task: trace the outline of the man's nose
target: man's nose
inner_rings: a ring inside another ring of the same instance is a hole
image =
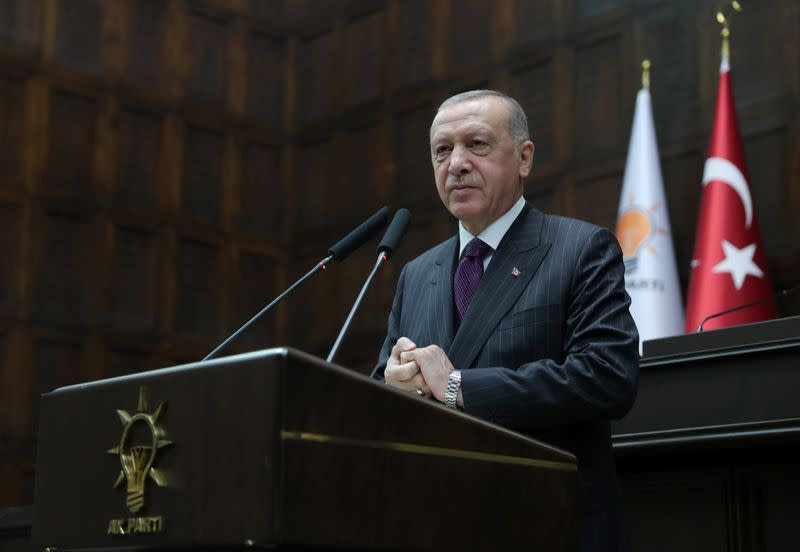
[[[458,175],[466,174],[470,170],[471,166],[467,149],[457,144],[453,149],[450,156],[448,169],[451,174]]]

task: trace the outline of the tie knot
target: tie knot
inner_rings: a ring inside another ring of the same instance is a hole
[[[464,252],[464,257],[483,259],[483,258],[492,248],[487,244],[478,238],[474,238],[466,245]]]

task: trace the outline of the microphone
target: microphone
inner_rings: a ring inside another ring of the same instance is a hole
[[[329,255],[318,263],[308,272],[293,284],[226,339],[205,357],[203,361],[210,360],[219,354],[225,347],[286,297],[295,289],[318,271],[326,269],[328,265],[334,262],[343,260],[372,237],[385,226],[388,220],[388,207],[384,206],[369,218],[328,250]]]
[[[334,261],[340,262],[348,256],[367,241],[387,224],[389,211],[388,207],[384,206],[378,211],[354,230],[330,248],[328,251]]]
[[[367,289],[371,283],[381,266],[392,257],[400,241],[406,232],[411,216],[410,212],[406,208],[401,208],[396,212],[377,249],[378,255],[376,262],[360,291],[351,310],[348,315],[331,350],[326,358],[327,362],[332,362],[342,343],[348,329],[362,301]]]
[[[785,297],[794,294],[800,286],[795,286],[795,287],[783,289],[776,293],[763,296],[755,301],[740,305],[734,307],[708,316],[701,321],[696,330],[696,334],[702,332],[704,324],[709,320],[716,318],[720,316],[757,305],[767,301],[776,299],[780,297]]]

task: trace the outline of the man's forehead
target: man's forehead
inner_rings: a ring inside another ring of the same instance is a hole
[[[431,137],[438,134],[448,133],[456,129],[463,130],[479,130],[483,128],[500,129],[505,127],[508,111],[504,101],[500,98],[489,96],[467,100],[450,105],[438,112],[433,121],[430,129]]]

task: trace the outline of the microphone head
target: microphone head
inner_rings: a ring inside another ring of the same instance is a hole
[[[406,232],[410,219],[411,215],[408,209],[402,208],[397,210],[393,218],[391,223],[386,231],[380,244],[376,250],[380,253],[384,253],[388,259],[392,257],[400,241]]]
[[[372,237],[387,224],[389,216],[389,211],[388,207],[384,206],[363,223],[334,245],[328,251],[336,262],[343,260]]]

